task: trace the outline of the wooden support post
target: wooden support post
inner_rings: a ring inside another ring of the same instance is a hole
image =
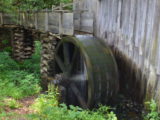
[[[19,11],[19,24],[22,25],[22,15]]]
[[[159,37],[158,41],[159,39],[158,43],[158,47],[157,52],[158,50],[157,55],[157,75],[160,75],[160,61],[159,63],[160,57],[160,26],[159,24],[159,28],[158,39]]]
[[[22,15],[22,25],[24,25],[25,14],[23,12]]]
[[[0,23],[2,26],[3,22],[3,13],[0,13],[0,17],[1,23]]]
[[[26,22],[25,20],[26,24],[26,27],[30,26],[29,25],[29,14],[27,10],[26,15]]]
[[[16,18],[16,24],[19,25],[20,23],[20,14],[18,10],[18,14]]]
[[[55,6],[56,5],[52,5],[52,12],[54,10]]]
[[[37,12],[35,12],[35,28],[38,29],[38,19]]]
[[[0,13],[0,24],[2,24],[2,13]]]
[[[48,9],[46,9],[45,16],[45,31],[48,31],[49,30],[48,26],[49,22],[49,18]]]
[[[62,28],[62,26],[63,22],[62,24],[63,18],[63,11],[60,11],[59,20],[59,34],[62,34],[63,33]],[[60,10],[63,10],[63,3],[60,3]]]

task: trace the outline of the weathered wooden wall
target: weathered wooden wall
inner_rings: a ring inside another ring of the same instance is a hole
[[[141,85],[137,86],[135,85],[133,89],[139,89],[135,93],[141,95],[145,94],[146,98],[152,98],[156,99],[160,107],[160,0],[83,0],[81,4],[83,3],[84,9],[86,6],[89,11],[94,13],[94,33],[96,36],[101,38],[115,50],[119,57],[117,58],[121,58],[123,57],[126,62],[131,61],[128,63],[131,68],[135,67],[136,70],[134,71],[135,75],[135,83],[139,83]],[[127,76],[129,71],[125,71]],[[138,73],[142,72],[141,75]],[[147,80],[144,79],[146,76]]]
[[[8,24],[21,25],[27,28],[29,27],[34,28],[43,32],[49,32],[47,31],[57,34],[73,35],[74,34],[73,17],[73,13],[71,12],[66,12],[62,10],[62,11],[55,12],[51,11],[47,11],[31,12],[22,12],[15,14],[17,15],[10,14],[0,13],[0,25]]]
[[[90,11],[92,9],[89,9],[90,5],[91,4],[87,4],[83,2],[78,2],[78,0],[75,0],[75,3],[73,8],[74,12],[74,28],[76,31],[80,31],[89,33],[93,33],[93,16],[94,18],[93,13],[94,12]]]

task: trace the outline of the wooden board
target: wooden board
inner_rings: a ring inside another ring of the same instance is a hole
[[[74,28],[73,24],[74,26],[73,21],[73,13],[63,13],[62,16],[62,33],[66,35],[73,35],[74,33]]]

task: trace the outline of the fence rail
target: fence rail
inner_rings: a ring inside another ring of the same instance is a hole
[[[76,5],[77,5],[81,2],[77,2],[66,4],[60,4],[60,6],[56,7],[52,7],[52,10],[46,10],[48,9],[37,11],[20,11],[16,14],[9,14],[1,12],[0,13],[0,25],[8,24],[21,25],[25,27],[29,27],[34,28],[41,31],[45,32],[47,31],[58,34],[71,35],[75,34],[74,33],[74,30],[86,32],[91,33],[93,33],[93,13],[92,13],[85,9],[74,9]],[[73,6],[73,11],[69,10],[64,10],[65,7],[69,7],[67,6]]]
[[[48,11],[30,12],[20,12],[14,15],[12,14],[0,13],[0,23],[1,25],[6,24],[8,24],[21,25],[25,27],[29,27],[37,29],[44,32],[47,31],[49,31],[55,33],[62,34],[73,35],[74,31],[73,24],[73,13],[71,12],[66,12],[62,10],[58,12]]]

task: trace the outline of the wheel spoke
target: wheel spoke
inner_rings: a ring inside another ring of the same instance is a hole
[[[76,96],[80,104],[83,108],[87,109],[88,107],[86,103],[86,102],[82,96],[80,92],[76,86],[75,84],[71,83],[70,86],[73,92]]]
[[[65,72],[66,71],[65,66],[60,57],[56,55],[55,58],[57,63],[62,71],[63,72]]]
[[[75,46],[74,51],[71,62],[69,69],[69,71],[70,73],[72,69],[75,62],[76,56],[77,58],[78,50]]]
[[[64,61],[66,68],[69,66],[70,62],[70,60],[69,56],[70,58],[69,53],[69,48],[68,44],[64,43],[63,46],[63,51],[64,57]]]
[[[73,63],[76,58],[78,51],[78,47],[77,49],[75,46],[74,51],[72,59],[72,61]]]
[[[75,75],[70,78],[71,81],[86,81],[87,80],[85,74],[82,73],[80,74]]]

